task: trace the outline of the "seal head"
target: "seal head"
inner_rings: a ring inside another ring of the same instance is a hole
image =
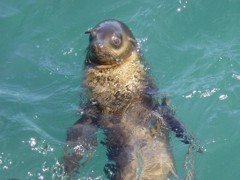
[[[89,31],[85,32],[85,33],[90,34],[89,39],[89,45],[87,49],[87,55],[86,62],[87,64],[96,65],[109,65],[114,66],[120,64],[122,64],[124,60],[125,59],[130,56],[132,52],[137,50],[137,43],[132,33],[128,27],[123,23],[119,21],[115,20],[105,20],[96,25],[94,28]]]

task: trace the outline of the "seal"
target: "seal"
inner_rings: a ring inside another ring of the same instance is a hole
[[[190,144],[190,138],[185,134],[185,130],[175,117],[173,112],[168,104],[167,98],[163,98],[161,105],[154,94],[149,92],[156,92],[156,87],[147,70],[144,64],[144,59],[139,48],[136,40],[129,28],[122,22],[115,20],[105,20],[96,25],[94,28],[86,32],[89,36],[89,43],[85,63],[85,77],[83,83],[87,90],[89,100],[83,109],[82,116],[68,131],[67,140],[67,144],[64,156],[64,165],[66,174],[70,177],[82,166],[90,160],[94,153],[97,142],[96,131],[101,128],[107,138],[102,142],[107,148],[107,156],[109,160],[104,169],[108,178],[116,180],[124,179],[158,180],[173,177],[177,177],[173,158],[169,144],[169,131],[173,131],[185,144]]]

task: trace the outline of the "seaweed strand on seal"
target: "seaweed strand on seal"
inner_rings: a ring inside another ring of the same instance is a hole
[[[104,170],[108,178],[116,180],[125,179],[165,179],[177,176],[169,142],[169,130],[174,131],[177,137],[181,138],[183,142],[187,144],[191,143],[191,137],[184,136],[185,130],[172,113],[168,105],[164,99],[160,105],[152,93],[146,93],[156,88],[147,71],[143,64],[143,57],[140,51],[134,36],[128,27],[122,22],[115,20],[105,20],[96,25],[92,30],[86,32],[89,36],[89,43],[85,63],[85,76],[83,84],[87,89],[89,102],[86,104],[81,117],[68,131],[67,144],[64,156],[64,160],[65,172],[70,179],[78,170],[82,166],[90,160],[94,153],[97,142],[96,133],[99,128],[105,133],[106,140],[102,142],[107,148],[107,154],[109,161],[106,165]]]

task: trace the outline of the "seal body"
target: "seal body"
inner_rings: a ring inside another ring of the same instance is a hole
[[[143,64],[143,58],[137,45],[135,38],[129,29],[124,23],[114,20],[107,20],[100,23],[91,30],[85,33],[89,33],[89,44],[85,64],[85,74],[84,85],[88,91],[89,101],[85,107],[82,116],[68,131],[68,146],[75,147],[81,145],[83,150],[75,150],[73,154],[65,153],[65,169],[70,174],[75,169],[79,168],[85,152],[90,152],[87,157],[92,155],[91,150],[96,144],[95,133],[98,128],[103,129],[107,139],[102,143],[107,146],[107,155],[109,160],[104,169],[109,179],[113,179],[118,180],[122,179],[127,180],[135,179],[148,180],[157,180],[166,179],[176,175],[173,158],[171,152],[168,140],[168,131],[167,124],[159,111],[159,104],[155,98],[148,92],[156,88]]]

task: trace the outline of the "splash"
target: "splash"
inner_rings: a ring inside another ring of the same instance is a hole
[[[8,155],[6,155],[2,152],[1,154],[0,152],[0,169],[4,170],[8,170],[11,165],[13,164],[12,160],[8,158]]]
[[[232,78],[237,79],[235,80],[240,80],[240,75],[238,74],[232,74]]]
[[[44,155],[50,152],[53,152],[54,151],[54,147],[53,149],[49,144],[48,146],[45,140],[43,140],[39,142],[37,142],[37,140],[33,137],[32,136],[28,142],[32,150]]]
[[[219,100],[224,100],[228,98],[228,95],[224,94],[223,94],[219,96]]]
[[[200,98],[201,97],[205,98],[211,96],[215,93],[221,89],[217,88],[214,88],[212,89],[208,89],[204,92],[200,94]]]
[[[78,54],[77,50],[73,49],[75,48],[71,48],[67,50],[62,50],[63,54],[62,52],[62,55],[65,56],[73,54],[74,56],[78,56]],[[78,50],[81,51],[81,49]]]
[[[180,6],[177,8],[177,12],[180,12],[187,7],[187,5],[188,1],[184,1],[180,0],[179,1]]]
[[[217,92],[220,91],[220,88],[214,88],[210,89],[207,89],[203,91],[199,90],[194,90],[190,93],[186,95],[181,96],[185,98],[187,99],[190,99],[196,96],[200,97],[201,98],[206,98],[211,96]],[[220,100],[224,100],[228,98],[228,95],[226,94],[223,94],[219,95],[218,99]]]

